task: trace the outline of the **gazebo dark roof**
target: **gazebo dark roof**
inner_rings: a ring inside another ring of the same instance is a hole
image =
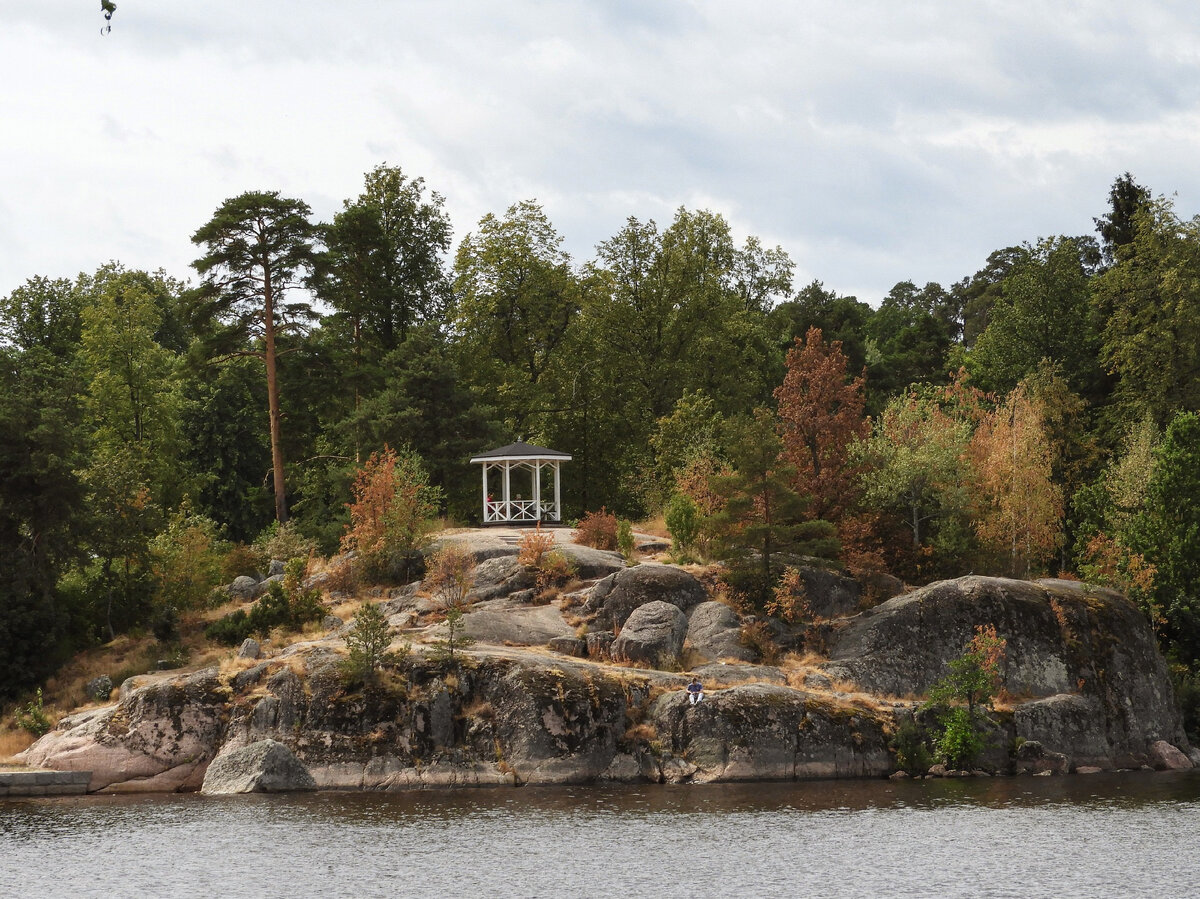
[[[512,444],[487,451],[474,456],[470,461],[473,463],[506,460],[530,460],[543,459],[550,460],[555,459],[568,461],[572,459],[571,455],[563,452],[518,441]]]

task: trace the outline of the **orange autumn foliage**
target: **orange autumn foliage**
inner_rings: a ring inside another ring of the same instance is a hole
[[[1006,557],[1010,574],[1022,577],[1052,556],[1062,540],[1063,498],[1061,488],[1052,481],[1052,448],[1043,423],[1043,406],[1023,383],[1011,392],[1000,407],[983,417],[972,438],[968,452],[981,498],[976,514],[975,529],[980,541],[997,556]]]
[[[825,344],[820,328],[810,327],[803,340],[797,338],[787,357],[787,370],[783,383],[774,391],[778,402],[779,432],[784,444],[783,456],[796,471],[794,488],[799,494],[810,498],[809,516],[837,522],[852,500],[855,471],[849,460],[849,445],[867,434],[869,423],[864,414],[864,377],[849,378],[847,374],[848,359],[842,352],[840,340]]]

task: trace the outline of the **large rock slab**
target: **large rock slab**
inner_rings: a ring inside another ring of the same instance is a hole
[[[705,661],[714,661],[725,659],[747,662],[755,661],[755,653],[741,642],[741,622],[736,612],[725,604],[714,601],[706,601],[694,607],[688,617],[688,628],[686,638],[693,651]]]
[[[1023,703],[1014,710],[1013,721],[1015,736],[1025,741],[1035,742],[1049,751],[1063,754],[1073,766],[1098,767],[1106,769],[1136,765],[1133,759],[1114,759],[1112,747],[1108,739],[1104,709],[1098,697],[1076,694],[1057,694],[1053,696]]]
[[[118,704],[63,718],[57,727],[23,753],[25,764],[59,770],[91,770],[90,792],[164,792],[196,790],[202,785],[205,769],[221,745],[229,691],[213,667],[185,676],[156,682],[129,692]]]
[[[246,602],[254,598],[257,594],[258,580],[252,577],[243,575],[236,578],[226,587],[226,591],[230,598],[242,602]]]
[[[470,554],[478,564],[493,558],[508,556],[516,557],[518,550],[518,539],[492,530],[475,530],[442,536],[429,549],[435,551],[448,544],[453,545]]]
[[[686,612],[708,599],[704,586],[691,574],[677,567],[653,563],[646,563],[617,572],[603,579],[594,587],[584,609],[597,613],[597,622],[600,627],[621,628],[635,609],[650,602],[667,602]]]
[[[557,637],[575,637],[575,629],[566,623],[557,605],[530,606],[500,599],[477,604],[463,616],[464,634],[477,642],[501,645],[542,645]]]
[[[637,607],[629,617],[621,631],[611,645],[611,655],[614,660],[647,664],[655,668],[672,668],[678,665],[688,625],[687,618],[678,607],[670,603],[659,601],[653,601]]]
[[[498,746],[506,767],[512,772],[515,783],[582,783],[594,780],[610,767],[618,749],[617,742],[627,727],[626,695],[622,686],[613,680],[562,668],[548,669],[519,666],[510,668],[501,678],[489,680],[482,692],[495,713],[490,723],[493,746]]]
[[[770,683],[786,685],[788,681],[786,673],[778,667],[752,664],[727,664],[719,662],[694,667],[689,673],[699,678],[706,689],[736,686],[751,682]]]
[[[856,579],[838,574],[823,568],[801,567],[798,572],[805,589],[806,603],[812,616],[824,619],[843,617],[857,614],[863,599],[861,585]]]
[[[889,718],[866,711],[838,706],[804,692],[778,685],[750,684],[708,693],[704,701],[692,707],[682,690],[663,695],[652,707],[651,714],[661,740],[676,758],[686,758],[693,770],[681,770],[679,779],[698,781],[787,780],[817,778],[884,776],[894,768],[887,746]]]
[[[1181,750],[1167,742],[1162,740],[1153,742],[1149,748],[1149,759],[1151,766],[1158,770],[1189,770],[1194,767],[1192,762]]]
[[[208,767],[200,792],[214,795],[262,792],[271,793],[316,790],[316,784],[310,773],[287,746],[275,740],[266,739],[241,747],[221,752]]]
[[[504,597],[516,592],[534,587],[535,583],[534,573],[519,563],[515,553],[489,558],[477,565],[474,572],[470,595],[477,600],[484,601]]]
[[[1033,582],[975,576],[935,583],[888,601],[855,617],[830,635],[830,662],[824,666],[831,676],[855,681],[864,691],[893,695],[922,694],[947,673],[949,661],[959,656],[979,625],[991,625],[1008,641],[1001,681],[1010,694],[1042,699],[1078,693],[1083,701],[1058,700],[1024,709],[1017,724],[1053,752],[1067,753],[1080,762],[1109,760],[1119,765],[1146,759],[1149,745],[1160,739],[1188,748],[1165,663],[1148,622],[1136,606],[1116,592],[1075,582],[1049,579]]]
[[[582,580],[590,580],[607,576],[626,569],[626,562],[619,552],[603,550],[583,545],[571,543],[559,543],[553,548],[565,556],[572,565],[578,578]]]

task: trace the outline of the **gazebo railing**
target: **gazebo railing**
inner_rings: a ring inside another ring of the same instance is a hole
[[[549,502],[538,502],[534,500],[488,500],[485,505],[485,523],[512,521],[534,522],[539,521],[559,522],[559,512],[556,504]]]

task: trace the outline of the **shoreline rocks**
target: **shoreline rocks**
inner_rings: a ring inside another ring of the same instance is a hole
[[[732,610],[707,600],[700,581],[678,568],[646,564],[605,577],[586,599],[598,621],[619,622],[619,634],[597,629],[579,637],[556,605],[528,607],[508,597],[477,603],[465,620],[479,642],[450,663],[418,643],[408,657],[369,685],[346,683],[339,665],[343,646],[335,633],[258,658],[245,657],[226,675],[213,668],[122,683],[117,703],[72,714],[24,753],[28,765],[91,772],[89,792],[311,789],[391,790],[488,785],[604,783],[689,783],[889,776],[899,767],[892,743],[901,722],[922,721],[917,701],[894,697],[927,690],[979,625],[993,623],[1010,642],[1004,684],[1028,697],[991,716],[978,773],[1056,774],[1129,768],[1188,769],[1193,762],[1161,656],[1140,613],[1118,594],[1063,582],[967,578],[930,585],[830,626],[830,660],[806,669],[730,661],[740,620]],[[689,676],[678,670],[686,635],[699,657],[727,658],[695,669],[707,688],[707,700],[693,707],[683,692]],[[411,589],[389,602],[418,603]],[[934,771],[944,776],[970,776],[973,772]],[[596,662],[609,654],[621,664]]]

